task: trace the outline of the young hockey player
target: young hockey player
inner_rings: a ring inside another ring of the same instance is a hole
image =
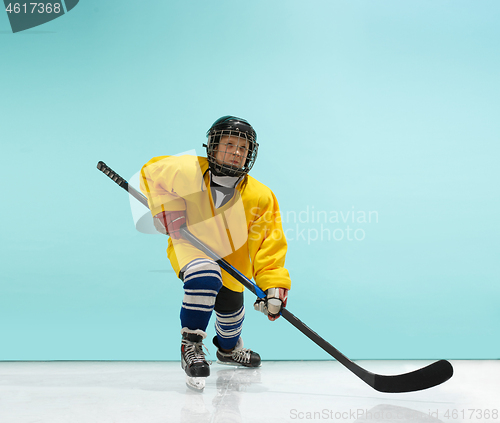
[[[250,367],[259,367],[261,360],[259,354],[243,347],[241,334],[244,317],[243,286],[227,273],[222,272],[218,264],[181,237],[179,230],[185,223],[190,232],[246,276],[253,279],[268,297],[256,300],[254,308],[268,315],[269,320],[277,320],[282,307],[286,306],[288,291],[291,284],[288,272],[284,267],[287,244],[282,230],[277,200],[271,190],[247,174],[256,161],[258,145],[255,131],[246,120],[232,116],[224,116],[214,122],[207,133],[206,158],[187,155],[155,157],[143,166],[141,173],[141,189],[147,197],[157,230],[169,235],[167,254],[173,268],[184,284],[184,296],[180,314],[182,339],[181,348],[181,364],[189,379],[194,380],[195,387],[204,386],[204,379],[211,373],[203,349],[203,341],[213,309],[216,317],[214,343],[218,349],[216,355],[220,363]]]

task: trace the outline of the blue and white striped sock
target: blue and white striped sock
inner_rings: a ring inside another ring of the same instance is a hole
[[[215,326],[219,347],[228,350],[235,347],[241,334],[245,312],[244,305],[238,311],[230,313],[221,313],[216,311],[216,321]]]
[[[184,295],[183,302],[180,314],[181,324],[182,328],[188,328],[194,330],[199,329],[206,331],[211,315],[215,303],[216,297],[222,285],[221,271],[218,265],[215,261],[208,259],[195,259],[188,264],[185,269],[183,278],[184,282]]]

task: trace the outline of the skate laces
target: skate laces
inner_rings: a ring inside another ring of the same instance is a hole
[[[237,362],[244,363],[250,363],[252,351],[250,349],[242,348],[241,349],[233,350],[231,353],[233,360]]]
[[[208,349],[204,346],[202,342],[194,342],[187,340],[182,340],[182,344],[184,347],[183,351],[184,353],[185,359],[189,364],[206,362],[205,356],[204,348],[209,355]]]

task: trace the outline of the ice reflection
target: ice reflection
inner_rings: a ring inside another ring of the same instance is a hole
[[[196,392],[191,389],[186,388],[185,400],[184,405],[181,411],[181,423],[238,423],[243,422],[239,408],[242,396],[252,384],[257,384],[261,382],[261,368],[236,368],[226,369],[217,371],[216,387],[216,394],[212,400],[210,409],[204,402],[209,400],[205,393]]]

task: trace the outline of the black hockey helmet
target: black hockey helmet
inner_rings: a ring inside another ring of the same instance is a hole
[[[215,175],[224,176],[235,176],[239,177],[248,173],[254,164],[256,159],[258,148],[258,144],[256,141],[257,136],[255,131],[251,125],[244,119],[232,116],[223,116],[215,121],[207,132],[208,143],[203,145],[207,148],[207,158],[209,162],[209,168]],[[248,141],[248,149],[245,163],[241,168],[219,163],[215,160],[221,138],[225,135]]]

